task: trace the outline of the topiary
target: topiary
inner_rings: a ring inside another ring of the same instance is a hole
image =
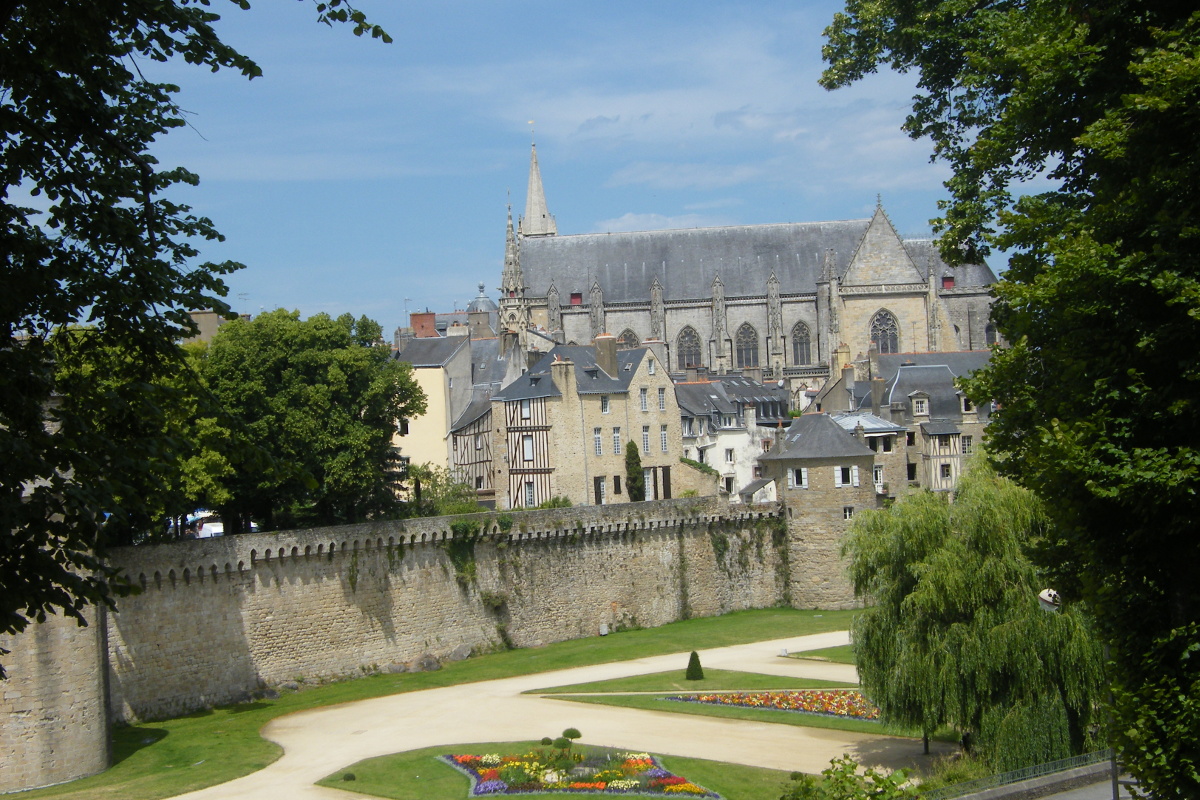
[[[581,732],[577,729],[572,727],[566,729],[562,732],[562,736],[568,739],[573,740],[581,738]]]
[[[704,674],[697,651],[692,651],[690,655],[689,661],[686,672],[685,678],[690,681],[699,680],[704,680]]]

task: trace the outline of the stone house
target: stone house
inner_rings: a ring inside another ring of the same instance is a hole
[[[632,440],[640,449],[647,499],[669,499],[676,494],[674,478],[678,477],[682,452],[679,409],[672,383],[659,351],[649,347],[619,350],[616,337],[602,333],[592,346],[558,345],[491,399],[493,475],[497,508],[532,508],[556,496],[564,496],[576,505],[626,502],[625,445]]]

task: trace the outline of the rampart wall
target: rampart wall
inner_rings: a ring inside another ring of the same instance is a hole
[[[111,556],[145,591],[124,600],[108,620],[110,710],[114,720],[149,719],[240,700],[260,689],[290,681],[334,679],[410,662],[428,653],[440,658],[595,635],[625,626],[653,627],[680,619],[790,602],[789,541],[778,505],[730,507],[717,498],[690,498],[646,503],[435,518],[221,538],[118,550]]]

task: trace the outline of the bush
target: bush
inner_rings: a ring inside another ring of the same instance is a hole
[[[688,458],[681,457],[680,461],[684,464],[696,469],[705,474],[716,476],[719,476],[719,472],[711,466]]]
[[[686,672],[685,679],[691,681],[700,680],[704,680],[704,674],[697,651],[692,651],[690,655],[689,661]]]
[[[859,764],[845,754],[841,759],[833,759],[830,766],[821,773],[821,778],[802,774],[785,791],[780,800],[905,800],[918,797],[916,788],[905,785],[908,776],[903,769],[887,775],[878,772],[870,767],[858,773]]]

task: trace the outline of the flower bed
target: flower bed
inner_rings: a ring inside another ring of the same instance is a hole
[[[580,748],[569,751],[538,748],[522,754],[445,755],[439,758],[468,776],[472,781],[471,796],[531,793],[590,793],[719,798],[720,796],[664,769],[654,757],[646,753],[632,753],[592,748]]]
[[[802,690],[743,693],[717,693],[671,696],[667,700],[751,708],[780,710],[821,715],[846,717],[867,720],[878,720],[880,712],[856,690]]]

